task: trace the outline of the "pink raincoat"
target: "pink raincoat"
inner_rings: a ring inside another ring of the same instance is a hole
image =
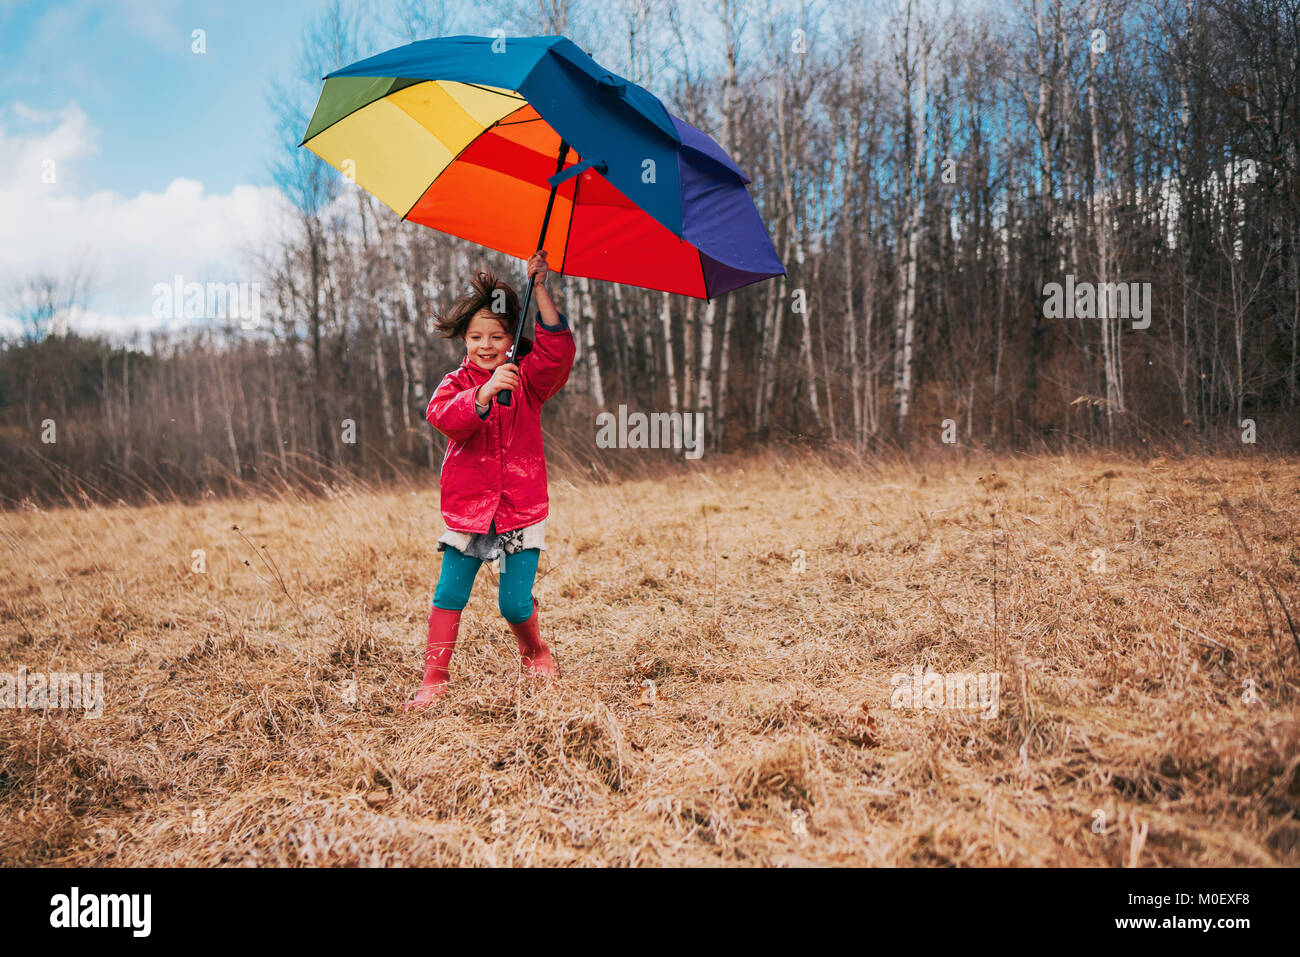
[[[511,406],[501,406],[494,398],[485,419],[475,409],[475,394],[491,377],[491,372],[473,363],[467,355],[458,369],[443,377],[427,409],[426,419],[449,440],[441,471],[441,510],[448,529],[468,533],[487,533],[494,522],[498,534],[526,527],[543,520],[548,514],[547,476],[540,420],[542,405],[567,382],[577,347],[562,313],[559,325],[548,327],[539,322],[533,349],[519,362],[521,385],[513,394]]]

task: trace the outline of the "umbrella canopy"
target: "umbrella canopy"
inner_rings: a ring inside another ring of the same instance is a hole
[[[419,41],[358,62],[329,74],[302,144],[407,219],[522,259],[546,248],[550,268],[560,274],[596,278],[706,299],[785,272],[745,185],[750,181],[711,137],[672,114],[648,91],[606,70],[564,37],[494,38],[459,36]],[[539,248],[536,229],[545,220],[545,232]]]

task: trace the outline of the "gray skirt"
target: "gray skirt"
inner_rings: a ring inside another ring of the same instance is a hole
[[[531,526],[502,533],[496,532],[494,521],[490,526],[489,533],[469,533],[447,530],[437,541],[438,552],[450,547],[467,556],[484,561],[493,561],[505,554],[515,554],[530,549],[545,550],[545,534],[546,518]]]

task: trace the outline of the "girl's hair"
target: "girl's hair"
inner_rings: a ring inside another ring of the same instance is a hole
[[[513,288],[490,271],[484,270],[478,272],[470,282],[468,291],[457,298],[449,310],[444,313],[434,313],[434,325],[438,333],[445,338],[463,338],[472,317],[482,309],[490,310],[509,334],[514,335],[518,323],[520,308],[518,297]]]

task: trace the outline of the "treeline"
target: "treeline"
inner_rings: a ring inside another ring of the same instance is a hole
[[[551,423],[560,440],[589,447],[601,408],[703,412],[712,452],[780,439],[846,444],[862,454],[934,443],[1020,448],[1092,444],[1119,448],[1255,444],[1291,449],[1300,433],[1300,0],[1021,0],[1016,4],[811,4],[669,0],[503,3],[482,21],[454,22],[438,4],[402,3],[378,38],[355,4],[335,3],[305,36],[301,82],[277,91],[286,146],[275,178],[296,209],[297,236],[264,256],[261,327],[206,330],[129,355],[58,337],[9,349],[0,358],[0,419],[9,499],[39,491],[57,475],[94,477],[113,493],[143,487],[193,491],[266,477],[297,481],[354,472],[375,476],[437,466],[442,446],[421,417],[433,385],[460,359],[455,346],[432,337],[430,318],[482,263],[519,278],[522,266],[397,218],[305,150],[295,150],[325,72],[399,41],[458,32],[566,33],[599,60],[656,92],[672,111],[711,133],[743,166],[789,275],[706,302],[575,278],[553,282],[580,341],[576,370]],[[40,422],[53,417],[65,429],[55,444],[41,444]]]

